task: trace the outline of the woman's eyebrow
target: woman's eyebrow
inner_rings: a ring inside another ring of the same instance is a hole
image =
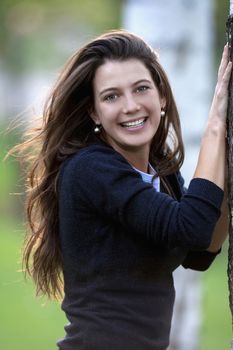
[[[112,91],[111,92],[118,90],[118,88],[116,87],[110,87],[105,89],[101,91],[100,90],[99,96],[100,96],[105,93],[108,92]],[[138,80],[131,85],[134,86],[140,83],[150,83],[151,85],[151,81],[147,79],[142,79]]]
[[[110,87],[105,89],[101,91],[100,90],[99,96],[100,96],[105,93],[108,92],[112,91],[111,92],[118,90],[118,88],[116,87]]]
[[[141,79],[132,84],[133,86],[138,84],[141,83],[151,83],[149,84],[153,83],[149,80],[147,79]]]

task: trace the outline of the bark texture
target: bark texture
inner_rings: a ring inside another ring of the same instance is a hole
[[[228,110],[227,123],[228,157],[228,180],[229,202],[229,212],[230,216],[229,233],[229,238],[228,261],[228,275],[229,297],[229,303],[232,316],[233,318],[233,80],[231,75],[229,86],[229,97]],[[230,60],[233,61],[233,15],[229,15],[226,26],[227,28],[227,37],[228,41],[229,49]],[[231,348],[233,350],[233,342]]]

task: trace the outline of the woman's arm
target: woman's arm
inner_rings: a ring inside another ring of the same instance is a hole
[[[219,253],[222,246],[227,236],[228,232],[229,221],[228,210],[227,192],[225,192],[224,198],[221,209],[222,213],[215,227],[213,234],[211,243],[208,249],[204,251],[189,251],[185,259],[182,264],[183,268],[188,268],[199,271],[203,271],[207,270],[214,260]]]
[[[232,67],[232,63],[228,61],[228,47],[225,45],[218,73],[218,79],[213,100],[208,119],[206,129],[203,136],[197,166],[195,171],[194,178],[203,178],[211,181],[223,189],[224,187],[226,146],[225,142],[226,128],[227,100],[228,100],[228,86]]]
[[[227,112],[228,86],[232,68],[232,64],[228,59],[228,46],[225,45],[218,73],[218,79],[212,104],[210,111],[206,129],[202,141],[198,162],[194,176],[207,179],[213,182],[221,188],[224,189],[224,198],[221,209],[221,215],[215,227],[210,245],[208,249],[209,252],[216,252],[220,249],[228,234],[229,221],[228,204],[226,186],[224,187],[224,183],[226,183],[227,169],[225,165],[226,155],[226,118]]]

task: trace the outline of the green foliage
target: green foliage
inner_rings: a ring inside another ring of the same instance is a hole
[[[14,0],[2,0],[0,3],[0,48],[2,53],[1,59],[6,68],[11,70],[12,74],[21,73],[31,68],[35,68],[37,64],[41,67],[46,67],[51,62],[55,68],[58,56],[62,61],[62,46],[72,46],[77,48],[80,43],[80,38],[85,39],[85,35],[91,35],[111,29],[119,27],[121,6],[121,0],[72,0],[64,2],[63,0],[24,0],[20,1]]]

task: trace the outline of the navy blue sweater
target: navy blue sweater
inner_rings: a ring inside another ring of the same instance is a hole
[[[122,156],[110,147],[103,144],[96,144],[83,149],[65,162],[60,174],[59,183],[59,230],[63,259],[64,285],[65,296],[62,306],[69,321],[66,327],[66,337],[57,343],[60,350],[165,350],[168,345],[174,298],[174,290],[172,272],[182,263],[184,267],[200,270],[207,269],[216,255],[205,251],[210,243],[214,227],[220,215],[220,208],[223,197],[223,191],[210,181],[202,179],[193,179],[185,195],[181,176],[172,175],[167,178],[177,199],[175,199],[165,193],[157,192],[151,184],[143,182],[141,177]]]

